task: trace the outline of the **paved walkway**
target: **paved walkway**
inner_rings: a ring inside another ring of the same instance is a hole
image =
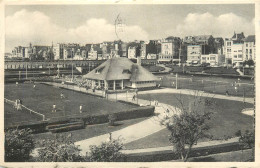
[[[174,107],[164,104],[161,103],[160,106],[155,106],[155,112],[159,115],[151,117],[150,118],[138,123],[119,130],[117,131],[112,132],[112,137],[113,139],[122,138],[124,144],[143,138],[147,136],[155,133],[165,128],[165,126],[160,125],[160,120],[164,118],[167,114],[165,112],[167,108],[175,110],[176,114],[179,111],[174,109]],[[83,154],[84,156],[88,150],[89,152],[89,145],[100,145],[101,143],[109,140],[109,134],[104,134],[99,136],[98,136],[80,141],[76,142],[75,143],[75,144],[80,146],[82,156]],[[142,103],[147,103],[147,101],[143,100],[138,100]],[[167,115],[171,115],[173,114],[169,114]]]

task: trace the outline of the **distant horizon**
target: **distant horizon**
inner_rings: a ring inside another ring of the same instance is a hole
[[[17,46],[29,46],[30,41],[34,45],[45,45],[55,43],[74,43],[83,44],[100,43],[106,41],[112,41],[119,40],[115,32],[115,19],[119,14],[123,21],[123,26],[118,33],[121,40],[127,42],[137,40],[141,40],[145,41],[162,39],[170,36],[179,37],[203,35],[211,35],[214,37],[231,38],[235,32],[238,33],[244,32],[244,36],[255,35],[255,29],[254,25],[255,15],[255,4],[224,4],[194,5],[196,4],[182,5],[168,4],[166,5],[12,5],[6,6],[5,14],[6,24],[5,53],[11,52],[12,49]]]

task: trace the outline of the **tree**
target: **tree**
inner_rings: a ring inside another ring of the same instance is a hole
[[[195,93],[187,105],[186,101],[180,96],[175,98],[179,101],[179,106],[174,109],[171,109],[172,115],[169,115],[170,113],[169,109],[167,109],[166,113],[169,113],[161,120],[161,124],[166,126],[166,127],[170,132],[170,141],[173,145],[175,152],[180,155],[180,157],[183,161],[187,161],[190,155],[193,145],[197,144],[197,141],[202,138],[209,137],[211,136],[206,132],[210,128],[206,120],[210,120],[210,116],[212,112],[213,106],[215,104],[212,99],[206,98],[201,97],[198,93]]]
[[[254,66],[254,64],[255,64],[253,60],[248,60],[247,63],[249,66]]]
[[[242,149],[242,153],[244,148],[247,149],[247,148],[252,149],[252,156],[254,160],[255,141],[255,136],[254,132],[249,132],[251,131],[247,130],[243,133],[241,131],[240,129],[236,134],[236,136],[240,137],[239,138],[239,141],[241,145]]]
[[[74,144],[71,139],[71,134],[65,135],[63,135],[55,134],[55,139],[53,140],[48,139],[46,140],[42,140],[39,145],[43,146],[39,149],[38,150],[38,154],[39,156],[38,161],[43,162],[77,162],[84,161],[82,156],[80,155],[80,151],[79,147]]]
[[[123,144],[121,139],[110,139],[110,141],[106,142],[102,142],[102,144],[98,146],[95,145],[91,146],[90,147],[90,152],[88,153],[87,154],[89,161],[100,162],[111,162],[122,161],[122,160],[124,156],[120,151],[123,149]]]
[[[34,148],[35,146],[31,133],[33,132],[29,129],[10,129],[5,132],[5,161],[10,162],[24,162],[29,160],[30,158],[30,154]]]

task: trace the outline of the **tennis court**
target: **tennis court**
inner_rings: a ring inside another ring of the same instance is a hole
[[[177,83],[176,80],[176,76],[170,75],[164,75],[166,76],[161,76],[161,81],[159,82],[162,87],[167,87],[176,88],[176,82],[177,84],[177,88],[180,89],[186,89],[199,90],[211,93],[222,94],[226,94],[234,96],[249,97],[255,97],[254,82],[250,80],[240,79],[240,80],[232,78],[207,77],[187,76],[181,76],[177,78]]]

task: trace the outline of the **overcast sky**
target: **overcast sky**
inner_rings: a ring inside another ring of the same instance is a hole
[[[104,41],[112,41],[116,39],[114,22],[119,13],[125,24],[123,31],[119,31],[119,38],[125,41],[138,40],[160,39],[169,36],[179,36],[212,34],[215,37],[231,37],[234,32],[244,32],[246,36],[255,33],[254,25],[255,9],[253,4],[242,4],[240,5],[29,5],[22,5],[16,6],[12,5],[6,6],[6,52],[10,52],[17,45],[28,46],[30,42],[40,45],[51,45],[51,42],[55,43],[64,42],[72,42],[84,44],[87,43],[96,43]]]

